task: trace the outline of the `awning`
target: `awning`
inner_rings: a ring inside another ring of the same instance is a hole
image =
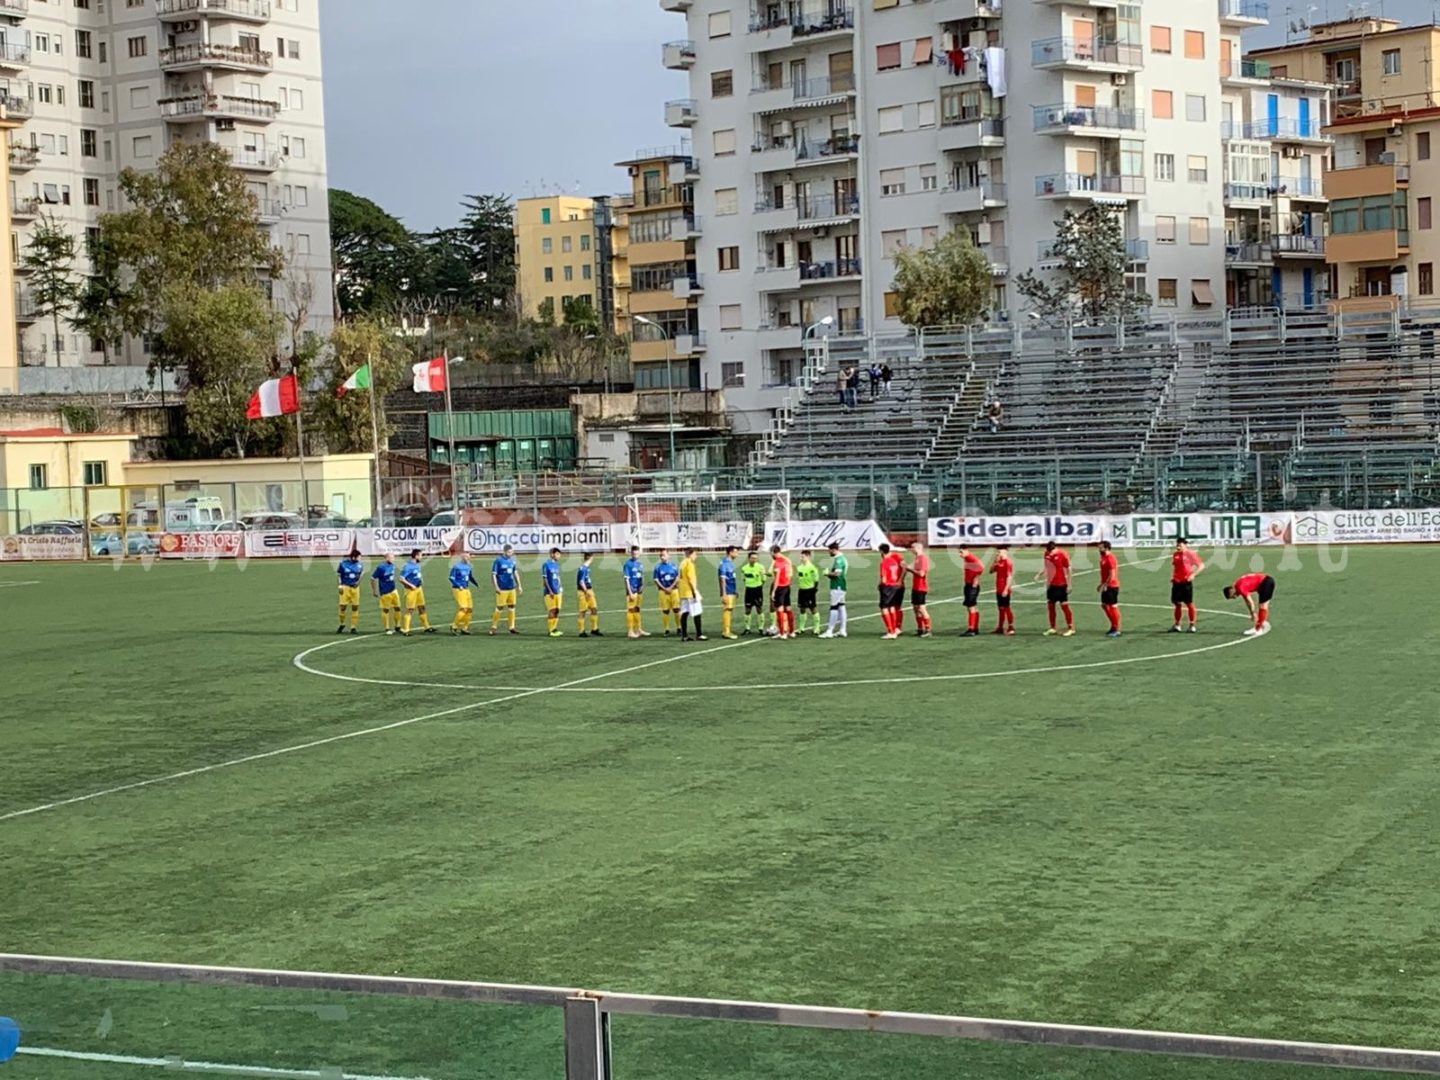
[[[915,40],[914,64],[922,65],[931,63],[933,58],[933,38],[927,37]]]
[[[1192,281],[1192,300],[1194,304],[1202,306],[1213,306],[1215,302],[1215,297],[1209,282],[1201,280]]]
[[[843,104],[849,102],[849,96],[844,94],[833,94],[809,98],[799,98],[775,107],[757,110],[757,115],[766,116],[793,111],[800,108],[820,107],[838,104]]]
[[[853,219],[848,217],[836,217],[816,220],[803,220],[796,223],[759,230],[763,234],[774,234],[821,228],[834,227],[850,223]]]

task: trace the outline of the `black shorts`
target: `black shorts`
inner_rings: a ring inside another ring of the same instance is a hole
[[[798,607],[801,612],[815,612],[817,609],[817,602],[818,588],[798,589]]]
[[[1172,582],[1170,604],[1183,604],[1188,605],[1194,603],[1194,582]]]
[[[1276,580],[1272,577],[1266,576],[1259,585],[1256,593],[1256,597],[1259,603],[1267,603],[1274,597],[1276,586]]]
[[[746,587],[744,594],[744,604],[747,609],[756,609],[763,610],[765,598],[765,591],[763,586],[758,587]]]
[[[928,603],[928,590],[912,590],[910,596],[911,602],[913,606],[922,606]]]
[[[963,606],[967,608],[975,608],[978,604],[980,593],[980,584],[964,584]]]
[[[1069,601],[1069,590],[1068,586],[1058,585],[1047,585],[1046,598],[1049,603],[1064,603]]]
[[[898,608],[904,605],[904,586],[885,586],[881,585],[879,591],[879,603],[882,610]]]
[[[1119,604],[1120,588],[1106,588],[1101,591],[1100,596],[1100,603],[1104,606],[1115,606]]]
[[[1009,609],[1011,606],[1011,598],[1010,594],[1002,595],[997,594],[996,599],[996,606],[1000,609]]]
[[[775,586],[772,593],[772,610],[787,609],[791,608],[791,586]]]

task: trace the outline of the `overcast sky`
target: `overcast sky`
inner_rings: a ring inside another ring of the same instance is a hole
[[[660,66],[660,44],[685,36],[683,17],[662,11],[654,0],[321,0],[330,183],[372,198],[417,230],[454,223],[463,194],[479,192],[517,196],[563,192],[593,194],[623,190],[629,181],[612,165],[640,148],[676,143],[680,133],[663,125],[663,102],[687,94],[685,77]],[[1273,27],[1245,42],[1253,46],[1283,42],[1285,22],[1295,17],[1340,18],[1361,0],[1270,0]],[[1433,0],[1369,0],[1368,11],[1411,22],[1430,21]],[[1166,0],[1175,6],[1197,0]]]

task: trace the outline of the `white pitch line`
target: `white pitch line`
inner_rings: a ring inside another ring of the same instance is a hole
[[[35,586],[42,583],[39,581],[19,581],[15,582],[0,582],[0,588],[5,588],[29,586]]]
[[[184,1060],[177,1058],[144,1057],[37,1047],[20,1047],[18,1054],[99,1063],[129,1065],[162,1068],[169,1070],[272,1078],[276,1080],[323,1080],[338,1076],[346,1080],[428,1080],[423,1077],[408,1078],[359,1073],[293,1069]]]

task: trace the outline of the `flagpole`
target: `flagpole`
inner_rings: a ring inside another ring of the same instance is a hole
[[[449,352],[447,346],[443,351],[445,390],[445,404],[447,420],[448,458],[452,488],[452,508],[454,512],[456,526],[461,525],[460,514],[460,497],[458,485],[458,473],[456,461],[453,410],[451,390],[451,373]]]
[[[383,504],[383,486],[381,476],[381,454],[378,417],[378,405],[376,399],[376,362],[373,348],[368,363],[370,384],[369,391],[370,416],[372,429],[372,448],[374,459],[374,504],[372,517],[379,527],[385,527]]]
[[[309,528],[310,524],[308,497],[308,487],[305,464],[303,418],[303,396],[298,362],[292,355],[292,374],[296,380],[296,402],[297,406],[295,414],[297,439],[297,448],[301,489],[301,508],[302,528]]]

